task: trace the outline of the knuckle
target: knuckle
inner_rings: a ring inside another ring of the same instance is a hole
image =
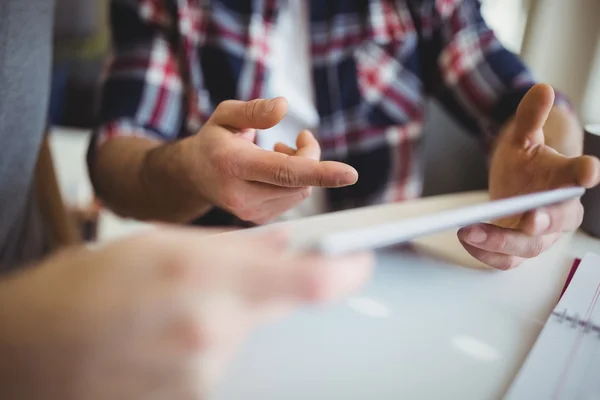
[[[319,187],[325,187],[329,186],[329,182],[327,178],[326,173],[322,171],[320,171],[316,176]],[[339,184],[337,182],[333,185],[335,186],[339,186]]]
[[[543,252],[545,248],[544,244],[540,237],[535,239],[534,241],[533,239],[530,249],[529,255],[532,257],[536,257],[543,253]]]
[[[327,165],[322,162],[318,162],[309,174],[306,175],[306,179],[314,185],[318,187],[325,187],[336,186],[335,181],[333,178],[332,171]]]
[[[232,100],[225,100],[221,102],[220,102],[215,109],[214,113],[216,114],[218,113],[219,114],[224,112],[230,108],[231,108],[234,103],[234,101]]]
[[[256,112],[256,108],[259,103],[259,100],[251,100],[253,101],[246,102],[244,108],[244,112],[246,117],[248,121],[252,122],[255,121]]]
[[[211,152],[210,157],[213,165],[217,172],[220,176],[229,178],[236,176],[236,171],[234,157],[232,157],[230,153],[226,148],[222,147],[217,147]]]
[[[295,186],[295,180],[293,172],[291,166],[286,161],[281,167],[276,170],[274,179],[276,184],[282,186]]]
[[[509,247],[509,240],[507,235],[505,234],[487,233],[493,238],[491,242],[496,244],[495,245],[495,250],[500,253],[506,251]]]
[[[245,202],[243,196],[238,191],[234,190],[229,190],[224,193],[223,198],[223,203],[226,208],[239,214],[245,212],[244,210]]]

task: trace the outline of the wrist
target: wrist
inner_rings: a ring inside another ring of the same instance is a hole
[[[151,149],[144,156],[139,173],[139,181],[143,194],[149,198],[166,198],[169,204],[164,204],[165,207],[180,210],[175,217],[176,222],[188,222],[205,214],[213,207],[201,190],[201,178],[197,172],[196,161],[188,149],[190,146],[189,137]]]

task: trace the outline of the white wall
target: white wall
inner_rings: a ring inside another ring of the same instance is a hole
[[[595,52],[596,57],[592,66],[590,79],[589,79],[585,96],[582,108],[582,117],[585,123],[596,124],[600,124],[600,36],[599,38]]]
[[[527,1],[521,0],[482,0],[482,13],[487,23],[495,32],[500,41],[510,50],[516,53],[520,53],[527,20]]]
[[[600,46],[600,0],[538,0],[532,12],[523,48],[523,57],[539,80],[552,84],[568,95],[582,115],[584,122],[598,121],[598,112],[593,109],[600,99],[600,83],[597,76],[600,71]]]
[[[87,148],[90,138],[90,132],[75,129],[59,128],[54,128],[50,136],[50,145],[53,156],[58,182],[65,202],[70,205],[80,207],[87,207],[93,199],[93,190],[87,174],[86,157]],[[128,219],[122,219],[105,209],[100,215],[98,235],[99,241],[113,240],[147,228],[148,225]]]
[[[517,53],[521,53],[524,59],[533,71],[538,80],[552,84],[568,95],[578,110],[584,123],[600,123],[600,0],[482,0],[482,10],[484,17],[506,47]]]

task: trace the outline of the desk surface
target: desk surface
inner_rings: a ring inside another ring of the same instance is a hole
[[[410,248],[386,251],[378,254],[378,264],[373,280],[361,293],[340,303],[323,308],[305,309],[291,317],[260,329],[253,334],[229,369],[215,397],[219,400],[248,399],[391,399],[497,399],[501,397],[517,372],[558,298],[574,257],[581,256],[587,251],[600,251],[600,242],[580,234],[566,236],[547,252],[515,270],[506,272],[493,271],[472,260],[459,244],[454,231],[415,241]],[[482,192],[420,200],[416,202],[327,215],[289,223],[288,228],[296,239],[304,240],[314,232],[348,226],[357,226],[377,219],[407,216],[482,201],[486,197]]]
[[[415,241],[412,249],[381,252],[374,279],[363,292],[339,304],[317,309],[306,309],[285,320],[256,331],[232,365],[215,399],[219,400],[250,399],[379,399],[499,399],[518,370],[557,299],[572,261],[590,251],[600,254],[600,241],[579,233],[564,238],[548,252],[513,271],[505,272],[492,271],[473,261],[459,244],[453,231]],[[485,199],[485,193],[468,193],[315,217],[290,223],[289,228],[296,239],[305,241],[312,233],[415,215],[474,203]],[[53,150],[63,156],[56,157],[60,183],[66,196],[88,199],[91,192],[85,171],[84,158],[88,135],[58,129],[53,136]],[[102,239],[112,239],[137,229],[137,224],[109,217],[104,218]]]

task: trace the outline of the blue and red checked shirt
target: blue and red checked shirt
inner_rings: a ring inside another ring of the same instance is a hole
[[[399,201],[420,196],[421,182],[418,149],[424,118],[424,106],[428,98],[435,98],[466,128],[488,143],[512,114],[534,80],[519,58],[504,48],[482,18],[478,0],[309,0],[309,32],[313,79],[320,125],[316,134],[322,146],[323,158],[345,162],[357,169],[361,178],[355,186],[327,191],[329,210],[336,210],[383,202]],[[279,0],[112,0],[110,10],[113,39],[113,52],[103,84],[99,115],[99,122],[90,151],[91,163],[96,146],[116,136],[133,135],[169,141],[195,134],[220,102],[229,99],[249,100],[264,96],[271,65],[269,37],[277,21]],[[218,210],[205,218],[208,223],[230,223]]]

